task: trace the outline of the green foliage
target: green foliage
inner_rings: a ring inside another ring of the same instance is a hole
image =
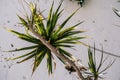
[[[96,63],[96,57],[95,46],[94,48],[94,54],[90,49],[89,47],[88,52],[88,64],[90,72],[86,72],[89,76],[95,80],[99,80],[97,79],[100,78],[102,79],[101,75],[104,74],[105,71],[110,68],[115,61],[116,60],[111,61],[109,65],[108,65],[103,69],[102,70],[102,66],[107,59],[108,58],[104,58],[103,52],[102,52],[100,60],[98,65],[97,66],[98,60]]]
[[[120,17],[120,11],[114,8],[113,9],[114,13],[119,17]]]
[[[86,0],[74,0],[78,2],[78,4],[82,7],[85,1]]]
[[[85,0],[69,0],[72,1],[77,1],[78,4],[82,7],[83,7],[83,5],[85,2]]]
[[[33,45],[14,50],[9,51],[11,52],[27,50],[31,50],[27,52],[29,53],[24,54],[15,58],[13,58],[13,60],[21,58],[25,58],[19,62],[19,63],[23,62],[32,58],[34,58],[34,62],[33,71],[33,73],[45,57],[46,55],[47,63],[48,73],[51,74],[53,70],[53,62],[54,58],[51,51],[36,37],[30,33],[29,28],[30,25],[32,25],[35,31],[45,39],[48,43],[57,48],[60,53],[64,56],[69,57],[67,58],[71,59],[73,58],[72,54],[67,51],[66,51],[64,47],[70,48],[75,47],[72,45],[77,44],[78,39],[79,40],[84,38],[86,37],[80,37],[75,35],[83,32],[85,31],[75,30],[76,27],[82,23],[82,22],[76,24],[67,28],[65,28],[65,26],[67,23],[78,10],[78,9],[74,12],[59,25],[58,26],[58,21],[60,17],[63,10],[60,9],[60,8],[62,4],[62,1],[54,12],[53,10],[54,2],[51,7],[47,18],[45,18],[42,16],[42,12],[37,9],[37,5],[32,3],[29,4],[30,9],[31,13],[30,15],[26,14],[25,18],[22,17],[18,15],[18,17],[20,20],[22,26],[24,26],[27,31],[26,33],[22,33],[12,30],[8,30],[11,32],[15,34],[21,39],[31,43],[33,43]],[[65,61],[60,58],[59,59],[64,63]]]

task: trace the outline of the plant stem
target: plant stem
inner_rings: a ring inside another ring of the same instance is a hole
[[[65,56],[59,53],[59,51],[53,46],[44,39],[41,35],[36,32],[35,31],[32,25],[30,23],[29,28],[29,30],[37,37],[38,37],[39,40],[47,47],[51,50],[52,53],[53,51],[53,54],[62,59],[69,63],[72,67],[73,66],[76,71],[78,76],[79,76],[80,79],[85,80],[85,79],[82,75],[82,73],[81,73],[79,68],[78,68],[74,62]]]

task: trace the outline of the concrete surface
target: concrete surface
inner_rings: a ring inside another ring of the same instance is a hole
[[[86,1],[84,6],[79,10],[67,25],[68,26],[83,20],[86,21],[82,24],[81,24],[79,29],[83,29],[88,31],[84,34],[80,34],[80,36],[89,36],[89,38],[82,41],[93,46],[93,45],[95,41],[96,47],[101,49],[101,45],[103,45],[104,50],[112,53],[118,55],[120,55],[120,18],[113,13],[112,8],[113,7],[120,9],[120,3],[117,2],[117,0],[84,0]],[[17,56],[25,53],[26,52],[6,53],[1,51],[0,54],[0,80],[77,80],[75,74],[68,75],[70,74],[64,69],[64,65],[60,62],[57,59],[57,68],[51,76],[48,75],[47,72],[46,64],[45,63],[46,61],[44,60],[33,75],[31,74],[32,72],[32,60],[19,64],[16,64],[16,61],[5,61],[6,56],[7,58]],[[19,31],[23,32],[25,30],[21,26],[17,24],[19,21],[16,15],[16,14],[20,14],[24,13],[24,11],[22,7],[22,0],[0,0],[0,48],[3,50],[8,50],[16,48],[19,48],[24,46],[31,45],[31,44],[26,42],[19,39],[14,35],[10,33],[5,30],[5,27]],[[120,59],[118,58],[117,57],[116,61],[110,69],[108,70],[106,75],[104,75],[105,80],[120,80]],[[75,2],[70,2],[69,0],[65,0],[63,4],[62,8],[64,8],[64,12],[60,20],[60,22],[66,17],[79,7],[81,7]],[[87,65],[87,58],[86,60],[87,54],[87,49],[85,46],[81,45],[77,45],[76,47],[76,51],[71,50],[77,58],[80,58],[84,64],[85,65]],[[46,10],[44,14],[46,16],[50,6],[52,2],[52,0],[39,0],[40,2],[40,6],[41,10],[47,9]],[[113,57],[109,56],[108,61],[109,62],[115,58],[116,57]],[[55,0],[55,6],[58,6],[59,0]],[[15,45],[13,46],[15,47],[11,47],[11,44]],[[98,54],[98,60],[100,55],[101,54]],[[106,64],[104,66],[108,64],[106,62]]]

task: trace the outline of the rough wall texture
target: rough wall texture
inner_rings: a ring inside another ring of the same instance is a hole
[[[79,26],[81,28],[88,31],[87,32],[81,35],[85,35],[90,37],[89,38],[82,41],[85,42],[91,45],[95,42],[97,48],[101,48],[101,45],[103,45],[105,51],[107,51],[117,55],[120,55],[120,36],[119,38],[120,30],[120,18],[119,18],[113,13],[112,8],[113,7],[120,9],[120,3],[117,2],[117,0],[84,0],[86,1],[84,6],[77,12],[68,25],[76,23],[76,22],[84,20],[85,22]],[[1,50],[0,55],[0,80],[62,80],[77,80],[75,74],[68,75],[70,74],[64,69],[64,65],[61,63],[57,63],[57,69],[55,70],[53,75],[49,76],[47,73],[46,67],[43,67],[47,64],[43,64],[47,61],[43,61],[42,63],[33,75],[31,73],[32,64],[32,60],[19,64],[14,63],[17,61],[6,61],[5,58],[8,57],[12,57],[17,56],[22,54],[24,52],[16,52],[14,56],[14,53],[3,53]],[[20,40],[15,36],[9,33],[5,30],[5,27],[19,31],[24,31],[22,27],[20,27],[17,23],[19,22],[17,17],[16,14],[21,14],[24,12],[22,8],[22,0],[0,0],[0,48],[3,50],[9,50],[17,47],[18,48],[19,48],[23,46],[30,45],[30,44],[25,42],[25,41]],[[118,58],[117,57],[116,61],[112,67],[108,70],[106,75],[104,76],[105,78],[105,80],[120,80],[120,59]],[[76,9],[80,6],[75,3],[77,2],[70,2],[69,0],[65,0],[63,4],[62,8],[64,8],[64,13],[60,20],[61,21],[70,14]],[[83,46],[76,46],[77,50],[78,51],[73,51],[74,55],[80,58],[86,66],[87,60],[86,61],[87,53],[87,48]],[[39,0],[40,2],[40,6],[41,10],[42,10],[46,9],[45,13],[45,17],[47,15],[47,11],[49,8],[52,2],[51,0]],[[55,0],[55,6],[57,6],[59,2],[58,0]],[[114,57],[109,56],[109,58],[108,62],[112,60]],[[11,46],[11,44],[14,44],[14,47]]]

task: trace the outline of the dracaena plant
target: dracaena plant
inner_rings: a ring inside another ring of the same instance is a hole
[[[25,27],[26,33],[23,33],[12,30],[8,30],[11,32],[15,34],[21,39],[26,41],[30,43],[33,43],[33,45],[29,46],[14,50],[9,51],[11,52],[27,50],[31,50],[27,52],[29,53],[13,58],[12,60],[18,59],[20,58],[24,59],[18,62],[19,63],[20,63],[28,60],[32,58],[34,58],[34,62],[33,71],[33,73],[40,64],[45,57],[47,59],[47,63],[48,73],[51,74],[53,70],[53,61],[55,56],[52,53],[52,52],[49,47],[45,45],[35,36],[37,35],[32,34],[30,30],[30,26],[32,26],[34,30],[34,32],[41,36],[45,41],[47,43],[51,45],[56,48],[63,57],[65,57],[64,56],[71,60],[73,59],[73,55],[64,48],[71,48],[75,47],[72,45],[77,44],[78,39],[79,40],[84,38],[86,37],[77,36],[76,34],[82,33],[85,31],[79,30],[74,29],[82,23],[83,22],[80,22],[72,26],[65,28],[65,26],[67,23],[77,11],[78,9],[69,16],[64,20],[62,21],[64,22],[58,24],[59,19],[63,10],[60,9],[62,2],[61,2],[57,8],[57,9],[53,11],[54,2],[52,5],[49,11],[48,17],[46,19],[43,15],[43,12],[39,11],[36,4],[32,3],[29,4],[29,8],[31,13],[26,15],[24,18],[18,15],[18,17],[20,20],[20,24]],[[62,59],[63,58],[57,56],[61,62],[66,63],[66,61]]]
[[[93,53],[89,47],[88,52],[88,64],[89,70],[88,68],[89,71],[84,73],[88,74],[88,76],[89,80],[96,80],[100,79],[98,78],[103,79],[102,75],[104,75],[106,70],[110,68],[115,61],[116,60],[111,61],[105,68],[102,68],[103,64],[104,64],[108,57],[104,58],[103,52],[101,54],[100,60],[99,61],[95,61],[97,60],[96,55],[95,47],[94,46],[94,50]],[[103,49],[101,50],[103,51]]]

